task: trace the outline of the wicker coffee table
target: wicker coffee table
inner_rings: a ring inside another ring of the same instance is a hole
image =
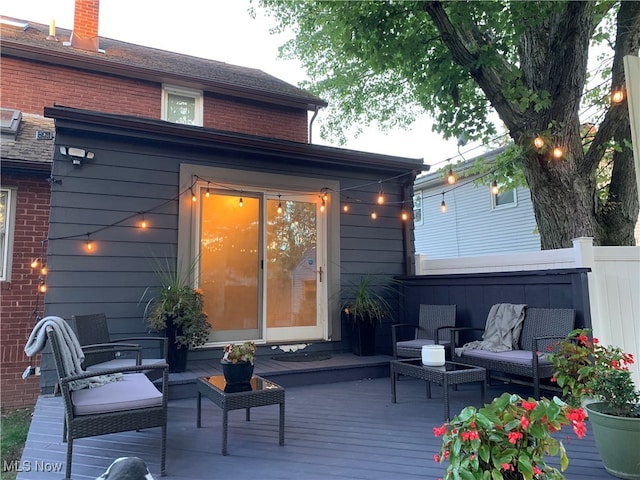
[[[399,374],[426,380],[426,388],[427,398],[431,398],[431,383],[435,383],[443,386],[444,394],[444,416],[446,421],[450,420],[449,401],[449,386],[465,383],[477,382],[481,382],[481,387],[482,403],[484,404],[486,392],[486,370],[481,367],[471,366],[453,362],[446,362],[444,366],[435,367],[429,366],[424,366],[420,358],[411,359],[395,360],[390,362],[392,403],[396,403],[396,382]]]
[[[259,376],[253,376],[249,384],[241,386],[227,386],[223,375],[202,377],[197,379],[197,427],[201,428],[201,399],[203,395],[223,410],[222,441],[222,454],[227,456],[228,411],[239,409],[246,409],[246,420],[250,421],[250,408],[268,405],[279,404],[280,408],[279,417],[279,444],[284,446],[285,396],[284,388]]]

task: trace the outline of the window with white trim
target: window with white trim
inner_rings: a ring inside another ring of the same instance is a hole
[[[491,201],[491,205],[492,209],[495,209],[507,207],[513,207],[517,205],[516,189],[506,189],[502,187],[497,194],[491,193],[490,189]]]
[[[422,196],[422,191],[419,191],[414,194],[413,199],[413,213],[414,225],[423,225]]]
[[[199,90],[195,90],[182,87],[167,85],[163,85],[162,96],[162,119],[171,122],[180,124],[202,126],[203,124],[203,92]]]
[[[11,259],[13,239],[13,233],[15,218],[15,190],[6,188],[0,188],[0,281],[7,281],[10,279]]]

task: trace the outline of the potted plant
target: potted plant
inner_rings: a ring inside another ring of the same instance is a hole
[[[256,344],[252,341],[246,341],[241,344],[225,344],[223,357],[221,361],[223,372],[227,385],[240,385],[249,383],[253,374],[255,360],[255,356],[257,349]]]
[[[359,282],[345,292],[346,299],[341,307],[349,323],[353,353],[362,356],[375,355],[375,339],[376,325],[380,323],[385,315],[390,314],[391,310],[387,298],[391,293],[395,293],[391,283],[378,281],[372,276],[365,275],[360,277]]]
[[[152,330],[164,332],[168,339],[168,362],[172,373],[186,370],[186,362],[189,348],[200,346],[206,343],[209,333],[210,326],[207,315],[203,308],[203,296],[201,290],[193,288],[189,281],[190,275],[180,274],[180,269],[174,270],[170,267],[169,260],[165,259],[165,265],[157,264],[155,269],[161,284],[157,294],[147,302],[144,315],[148,327]]]
[[[633,381],[628,367],[634,363],[633,355],[624,352],[618,347],[601,345],[597,338],[589,338],[589,329],[580,329],[575,331],[566,339],[561,342],[560,350],[552,356],[555,380],[563,389],[563,394],[574,401],[584,392],[594,397],[594,401],[585,405],[593,430],[596,443],[606,470],[612,475],[620,478],[640,480],[640,463],[637,456],[640,451],[640,393]]]
[[[484,479],[529,480],[533,478],[564,479],[563,473],[569,462],[563,443],[555,433],[560,431],[564,425],[571,425],[578,438],[583,438],[586,433],[585,412],[580,408],[574,408],[556,397],[551,400],[544,398],[538,401],[531,398],[526,400],[515,394],[505,393],[482,408],[466,407],[451,421],[433,429],[436,436],[444,436],[440,452],[433,456],[437,463],[449,462],[444,479]],[[545,455],[560,456],[560,470],[546,464]]]

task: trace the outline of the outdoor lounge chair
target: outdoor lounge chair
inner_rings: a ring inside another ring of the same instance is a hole
[[[166,337],[153,337],[147,336],[120,338],[113,341],[110,336],[107,319],[104,313],[96,314],[74,315],[69,323],[76,334],[81,346],[94,345],[102,345],[111,343],[136,344],[142,346],[141,365],[150,365],[167,363],[167,350],[168,346]],[[85,349],[85,370],[92,371],[117,368],[136,365],[137,359],[132,356],[124,356],[120,350],[96,353],[89,349]],[[162,370],[151,369],[143,371],[152,381],[162,377]]]
[[[392,325],[392,339],[394,358],[404,357],[417,358],[421,356],[421,350],[423,345],[443,344],[448,348],[450,337],[448,330],[456,326],[456,305],[431,305],[421,304],[419,312],[419,324],[404,323]],[[408,329],[413,329],[413,338],[406,340],[401,340],[400,332]]]
[[[58,376],[60,392],[63,398],[65,412],[64,435],[67,445],[65,479],[70,479],[73,445],[75,439],[154,427],[161,427],[161,444],[160,473],[165,476],[167,423],[168,381],[168,364],[145,365],[145,369],[160,371],[162,379],[161,392],[144,374],[140,373],[140,366],[132,366],[100,371],[100,375],[112,375],[127,372],[119,380],[101,384],[93,387],[73,390],[74,382],[82,381],[95,376],[96,372],[85,372],[77,374],[67,374],[69,350],[65,350],[57,332],[51,326],[46,327],[47,338],[51,346]]]

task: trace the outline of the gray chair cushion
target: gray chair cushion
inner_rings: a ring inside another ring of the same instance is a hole
[[[527,350],[514,350],[502,352],[494,352],[486,350],[477,349],[465,350],[461,348],[456,348],[455,350],[458,361],[464,363],[465,357],[472,357],[488,359],[500,362],[506,362],[523,365],[532,365],[532,352]],[[539,354],[539,363],[547,363],[547,354]]]
[[[94,388],[78,390],[71,393],[74,411],[75,415],[89,415],[93,414],[128,410],[162,405],[162,394],[144,374],[128,374],[123,376],[121,380],[113,382]]]
[[[111,369],[117,369],[136,365],[136,359],[119,358],[104,362],[93,365],[86,368],[87,371],[92,372],[100,370]],[[157,358],[144,358],[140,361],[142,365],[148,365],[161,364],[167,362],[163,359]]]

